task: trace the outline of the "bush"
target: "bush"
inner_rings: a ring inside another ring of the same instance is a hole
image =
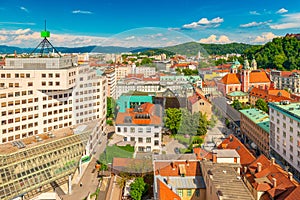
[[[112,126],[113,126],[113,121],[111,120],[106,120],[106,124]]]

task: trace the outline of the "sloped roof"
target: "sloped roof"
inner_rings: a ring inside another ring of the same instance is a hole
[[[265,83],[270,82],[270,80],[267,75],[266,72],[260,71],[253,71],[250,73],[250,77],[249,82],[252,83]]]
[[[168,187],[167,185],[157,178],[158,198],[158,199],[163,200],[175,199],[179,200],[182,198],[179,196]]]
[[[240,156],[240,162],[242,166],[248,165],[249,164],[255,160],[255,158],[245,146],[233,135],[230,135],[229,137],[224,140],[223,141],[218,147],[220,149],[235,149],[238,153]]]
[[[235,73],[228,73],[230,74],[226,74],[220,81],[225,84],[241,84],[241,81],[240,83],[239,78],[237,74]]]

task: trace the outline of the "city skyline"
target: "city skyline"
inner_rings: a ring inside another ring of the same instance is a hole
[[[5,45],[25,47],[32,47],[36,45],[36,41],[40,38],[40,32],[44,27],[44,20],[47,19],[48,28],[51,32],[55,46],[77,46],[100,45],[106,46],[110,45],[119,46],[149,46],[149,42],[143,45],[144,37],[148,35],[153,42],[153,46],[172,46],[179,42],[196,41],[203,43],[225,43],[238,42],[254,44],[263,44],[278,36],[283,36],[287,33],[298,33],[300,25],[300,1],[272,2],[268,0],[259,1],[255,0],[248,5],[237,0],[228,2],[220,1],[208,2],[204,1],[186,0],[182,1],[162,2],[155,0],[150,3],[140,2],[133,0],[129,2],[117,1],[77,1],[71,4],[67,2],[54,0],[46,4],[31,0],[25,1],[14,0],[1,2],[0,7],[2,17],[0,23],[0,42]],[[118,42],[115,38],[130,42]],[[177,36],[182,35],[183,40]]]

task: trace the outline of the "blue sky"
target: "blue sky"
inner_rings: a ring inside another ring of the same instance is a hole
[[[35,46],[39,40],[39,31],[44,28],[44,19],[47,19],[48,28],[52,35],[51,40],[57,46],[82,46],[94,44],[101,44],[114,45],[121,44],[125,46],[144,46],[149,43],[143,44],[144,39],[138,39],[141,32],[148,34],[153,41],[153,45],[170,45],[189,40],[199,41],[205,43],[218,43],[241,42],[255,44],[265,43],[274,37],[283,36],[287,33],[300,33],[300,1],[258,0],[247,1],[237,0],[216,0],[212,1],[192,0],[180,0],[164,1],[160,0],[144,1],[130,0],[126,1],[118,0],[75,0],[71,1],[55,0],[47,1],[25,0],[0,0],[0,44],[28,47]],[[148,28],[144,27],[158,27],[151,29],[151,34],[147,32]]]

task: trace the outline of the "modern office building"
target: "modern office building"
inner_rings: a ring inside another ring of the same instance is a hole
[[[44,191],[57,188],[64,182],[69,181],[69,192],[71,192],[71,180],[73,175],[80,163],[82,157],[94,153],[97,146],[101,140],[106,120],[106,97],[107,82],[105,76],[98,76],[95,70],[86,65],[78,65],[77,56],[66,55],[62,56],[56,51],[57,55],[52,53],[39,55],[33,54],[26,56],[16,56],[12,58],[6,58],[5,65],[0,68],[0,111],[1,117],[0,140],[0,159],[2,163],[0,167],[0,199],[11,199],[15,197],[30,198]],[[50,42],[45,37],[44,41],[50,46]]]
[[[279,161],[284,165],[287,170],[294,174],[294,176],[300,179],[300,103],[291,103],[288,101],[283,101],[279,103],[269,103],[270,123],[270,140],[271,154]]]
[[[107,95],[108,97],[112,97],[114,100],[116,97],[116,80],[115,69],[111,67],[104,69],[104,73],[107,79],[108,85],[107,91],[108,91]]]

